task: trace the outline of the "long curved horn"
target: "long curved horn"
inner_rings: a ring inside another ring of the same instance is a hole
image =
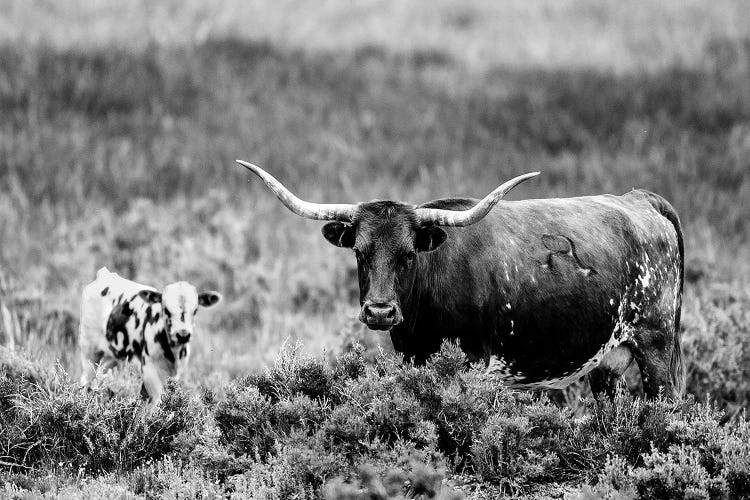
[[[504,183],[480,201],[473,207],[469,209],[456,211],[430,208],[417,208],[416,212],[419,219],[422,224],[432,224],[440,226],[456,226],[460,227],[472,225],[486,216],[499,200],[517,185],[526,180],[539,175],[540,172],[531,172],[516,177]]]
[[[299,199],[274,177],[259,167],[250,163],[240,160],[236,160],[237,163],[243,166],[261,178],[270,189],[286,207],[296,214],[310,219],[319,220],[333,220],[350,222],[356,211],[356,205],[348,204],[321,204],[309,202]]]

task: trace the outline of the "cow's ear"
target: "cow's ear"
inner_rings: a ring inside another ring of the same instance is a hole
[[[447,236],[446,232],[441,228],[437,226],[426,226],[424,227],[420,227],[417,231],[415,248],[419,252],[426,252],[434,250],[437,248],[446,240]]]
[[[141,290],[138,294],[139,297],[146,302],[151,303],[157,303],[161,302],[162,298],[162,293],[152,290]]]
[[[346,223],[336,221],[325,224],[322,229],[323,236],[332,244],[339,247],[352,248],[355,243],[356,232],[353,225]]]
[[[207,291],[199,293],[198,300],[199,305],[206,308],[214,306],[222,300],[222,296],[218,292],[212,291]]]

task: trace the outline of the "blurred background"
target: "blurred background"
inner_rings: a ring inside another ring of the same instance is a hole
[[[319,224],[293,215],[253,176],[233,163],[235,158],[250,160],[271,172],[303,198],[320,202],[351,202],[389,198],[417,203],[452,195],[480,197],[510,177],[536,169],[544,174],[513,193],[510,199],[623,193],[637,186],[666,196],[681,216],[686,240],[687,278],[683,312],[683,344],[688,365],[689,391],[702,398],[708,393],[732,411],[750,402],[750,250],[750,10],[744,0],[578,1],[283,1],[54,1],[1,0],[0,8],[0,341],[12,342],[39,358],[59,362],[76,376],[75,342],[80,292],[101,266],[157,288],[178,279],[223,292],[225,303],[200,315],[193,378],[216,383],[269,365],[285,340],[302,340],[309,353],[336,352],[354,338],[389,347],[389,338],[358,326],[356,268],[353,256],[324,242]]]

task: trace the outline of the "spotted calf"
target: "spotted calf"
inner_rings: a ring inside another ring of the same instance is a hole
[[[97,272],[96,279],[85,287],[82,295],[81,318],[79,333],[82,371],[81,381],[85,386],[91,382],[97,365],[107,370],[122,362],[136,360],[140,363],[143,382],[141,393],[153,402],[159,400],[166,377],[181,377],[187,368],[191,347],[190,341],[195,329],[195,317],[199,307],[210,307],[221,301],[221,294],[211,291],[198,293],[194,286],[186,282],[178,282],[167,285],[161,292],[153,288],[123,278],[104,267]]]

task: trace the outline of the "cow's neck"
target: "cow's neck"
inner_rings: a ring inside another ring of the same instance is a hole
[[[445,292],[440,279],[434,277],[440,273],[443,259],[436,253],[420,254],[414,283],[410,295],[401,299],[401,306],[404,319],[403,323],[393,328],[390,335],[395,349],[408,357],[414,357],[418,363],[424,362],[425,341],[431,340],[424,337],[431,328],[426,324],[435,319],[426,317],[421,305],[438,302]]]
[[[391,337],[395,349],[418,362],[424,362],[427,356],[439,350],[441,342],[446,339],[459,339],[464,350],[473,362],[485,357],[488,347],[481,342],[482,337],[477,334],[490,328],[482,311],[491,309],[493,305],[474,301],[475,285],[465,274],[472,274],[466,265],[458,266],[465,251],[466,238],[471,236],[467,228],[459,239],[458,235],[446,242],[443,247],[431,252],[419,254],[418,268],[412,291],[406,299],[401,301],[404,322],[391,330]],[[472,250],[478,258],[486,249],[481,239],[472,242]],[[509,297],[502,296],[502,302],[511,301]],[[507,248],[501,248],[505,255],[510,255]]]

